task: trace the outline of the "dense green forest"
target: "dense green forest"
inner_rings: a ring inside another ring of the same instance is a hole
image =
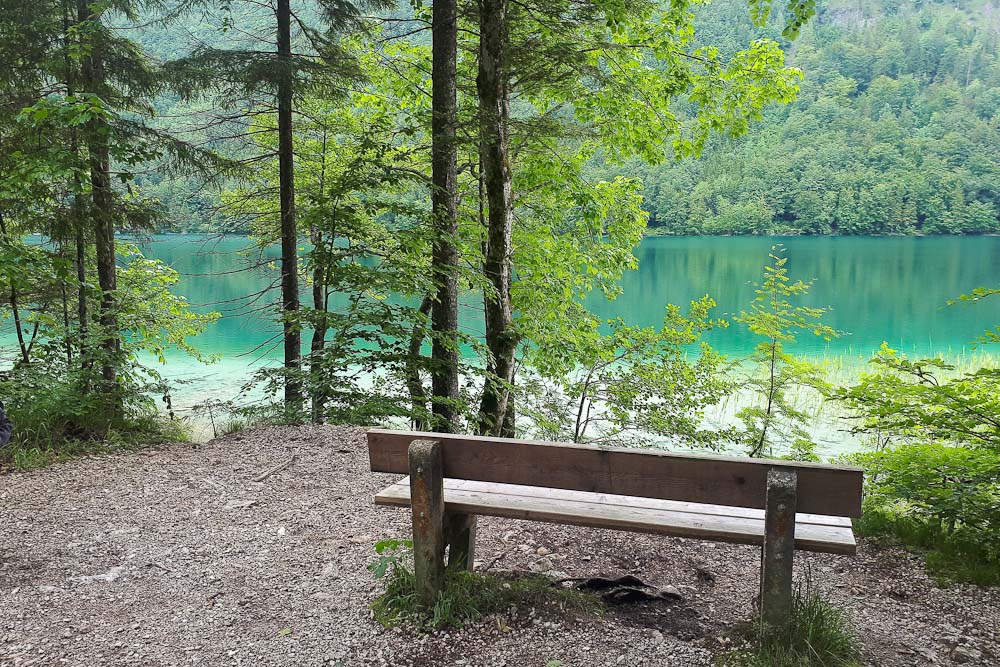
[[[817,16],[788,49],[789,61],[805,73],[796,102],[766,110],[764,121],[738,140],[715,138],[701,158],[666,167],[632,164],[626,172],[641,177],[653,234],[933,234],[996,233],[1000,227],[1000,9],[988,2],[832,2],[821,3]],[[712,26],[723,40],[746,34],[746,22],[716,14],[720,21]]]
[[[783,43],[789,63],[804,73],[795,103],[768,108],[746,137],[714,137],[699,158],[675,163],[605,165],[598,155],[591,166],[602,177],[621,175],[640,178],[651,234],[968,234],[1000,232],[1000,9],[987,2],[851,2],[835,0],[819,3],[817,14],[794,42],[782,39],[779,28],[754,26],[742,2],[727,0],[699,9],[699,38],[730,53],[754,37],[767,36]],[[137,179],[147,193],[168,205],[164,231],[246,231],[246,225],[219,212],[218,185],[187,177],[152,172]],[[175,58],[211,36],[214,25],[196,13],[168,26],[136,30],[138,39],[156,58]],[[180,129],[198,125],[204,105],[179,104],[176,95],[157,100],[162,123]],[[240,149],[231,139],[223,148]]]

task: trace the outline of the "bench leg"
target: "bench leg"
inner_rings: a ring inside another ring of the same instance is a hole
[[[440,441],[424,440],[414,440],[409,446],[408,451],[410,478],[413,537],[414,571],[418,595],[425,605],[433,606],[444,583],[444,523],[443,470],[441,446]]]
[[[447,533],[449,548],[448,568],[452,570],[459,570],[472,571],[475,558],[475,542],[477,526],[477,516],[468,514],[454,513],[447,515]]]
[[[760,612],[762,621],[766,626],[777,627],[785,624],[790,614],[792,602],[792,583],[795,529],[797,475],[791,471],[771,470],[768,474],[765,516],[765,530],[763,547],[760,589]]]

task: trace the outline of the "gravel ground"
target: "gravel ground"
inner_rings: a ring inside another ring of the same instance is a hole
[[[328,427],[285,428],[240,433],[199,446],[181,445],[116,456],[82,459],[37,471],[0,477],[0,667],[39,665],[254,665],[443,665],[542,667],[557,659],[565,666],[631,665],[708,666],[725,647],[730,628],[748,616],[758,578],[758,552],[749,547],[490,518],[481,519],[477,548],[482,567],[517,570],[552,569],[573,577],[634,575],[657,586],[673,586],[685,597],[682,602],[642,604],[613,609],[603,617],[573,618],[523,609],[458,632],[424,635],[384,630],[372,620],[368,606],[380,590],[367,570],[377,539],[408,535],[407,511],[374,507],[370,497],[393,478],[368,472],[363,430]],[[960,664],[1000,665],[1000,590],[962,586],[935,588],[913,556],[862,544],[856,557],[799,553],[796,567],[849,609],[864,639],[868,665]],[[257,483],[253,478],[288,459],[291,451],[299,456],[293,465]]]

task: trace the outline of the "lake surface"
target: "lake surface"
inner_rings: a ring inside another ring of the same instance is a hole
[[[969,342],[1000,321],[1000,300],[947,307],[947,301],[980,286],[1000,286],[1000,237],[728,237],[648,238],[636,250],[640,268],[623,276],[623,294],[613,303],[594,301],[596,311],[609,317],[619,316],[634,324],[655,325],[662,317],[662,303],[684,303],[708,293],[719,303],[717,313],[728,318],[748,306],[772,246],[779,242],[786,248],[788,274],[794,280],[816,281],[800,304],[831,309],[822,319],[846,334],[828,343],[809,335],[800,337],[794,349],[807,355],[867,357],[885,341],[904,352],[922,354],[958,354],[967,350]],[[733,323],[728,329],[713,334],[712,342],[723,352],[740,356],[749,352],[757,342],[744,326]]]
[[[645,239],[636,251],[640,267],[622,277],[623,295],[611,302],[595,295],[587,304],[603,318],[621,317],[630,324],[657,325],[662,321],[665,303],[683,304],[708,293],[719,303],[715,316],[730,318],[749,304],[772,245],[784,244],[791,278],[816,281],[804,304],[832,308],[824,320],[846,334],[830,342],[803,335],[793,348],[800,353],[860,364],[884,341],[910,354],[940,353],[951,357],[969,354],[969,341],[1000,321],[1000,298],[949,307],[945,302],[978,286],[1000,286],[1000,237],[658,237]],[[224,316],[194,343],[204,352],[221,356],[220,362],[207,367],[177,354],[170,354],[164,374],[183,383],[177,390],[177,404],[183,408],[206,398],[230,399],[260,365],[277,363],[281,352],[275,337],[280,331],[267,314],[255,311],[277,295],[248,299],[274,283],[279,271],[273,264],[250,270],[246,266],[278,257],[276,248],[262,256],[248,255],[246,238],[167,235],[153,238],[143,246],[148,255],[162,260],[182,274],[178,289],[199,311],[219,310]],[[757,342],[742,325],[736,324],[711,334],[710,342],[723,352],[736,356],[748,354]],[[5,322],[1,339],[5,359],[12,356],[10,322]],[[481,331],[480,315],[468,308],[464,325]]]

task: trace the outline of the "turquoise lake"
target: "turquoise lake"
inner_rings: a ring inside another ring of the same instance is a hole
[[[968,348],[968,342],[1000,320],[1000,299],[948,307],[947,301],[978,286],[1000,285],[1000,237],[655,237],[645,239],[636,250],[640,266],[623,277],[621,296],[611,302],[596,294],[587,305],[604,319],[620,317],[631,324],[656,325],[661,321],[666,303],[684,304],[707,293],[719,303],[715,315],[728,318],[747,306],[773,244],[784,244],[791,278],[816,281],[804,304],[831,308],[824,320],[846,334],[830,343],[805,335],[794,348],[805,354],[867,356],[884,341],[907,352],[957,354]],[[277,276],[276,266],[242,271],[252,259],[242,253],[248,241],[238,237],[204,239],[188,235],[155,236],[145,247],[147,254],[166,262],[182,274],[178,291],[200,310],[220,310],[224,317],[198,340],[199,348],[231,358],[263,345],[279,330],[266,315],[248,312],[262,302],[249,303],[246,297],[270,286]],[[737,355],[748,353],[756,342],[744,327],[736,324],[712,334],[712,343],[726,353]],[[480,328],[478,313],[466,312],[467,325],[473,330]]]
[[[883,341],[910,354],[938,353],[953,357],[970,354],[969,342],[1000,321],[1000,298],[948,307],[947,301],[978,286],[1000,286],[1000,237],[657,237],[645,239],[636,250],[640,267],[622,277],[623,294],[612,302],[595,295],[587,305],[604,319],[620,317],[631,324],[656,325],[661,321],[666,303],[684,304],[707,293],[717,300],[716,316],[730,318],[748,305],[772,245],[784,244],[791,278],[816,281],[805,304],[832,308],[824,320],[846,334],[830,343],[805,335],[793,348],[801,354],[861,364]],[[279,330],[266,313],[256,312],[269,297],[250,301],[246,296],[265,290],[279,275],[273,264],[246,271],[248,262],[261,263],[244,252],[249,244],[244,237],[155,236],[143,245],[148,255],[162,260],[182,274],[178,289],[199,311],[219,310],[224,316],[194,343],[204,352],[220,356],[220,361],[207,367],[177,354],[170,355],[163,373],[180,384],[176,403],[182,408],[207,398],[234,399],[241,385],[262,365],[276,363],[280,352],[273,339]],[[711,333],[710,342],[723,352],[736,356],[749,354],[756,341],[743,326],[733,323],[729,328]],[[482,330],[475,297],[470,296],[464,324],[470,331]],[[12,356],[10,321],[6,321],[2,338],[4,360]],[[263,258],[276,258],[276,248]]]

